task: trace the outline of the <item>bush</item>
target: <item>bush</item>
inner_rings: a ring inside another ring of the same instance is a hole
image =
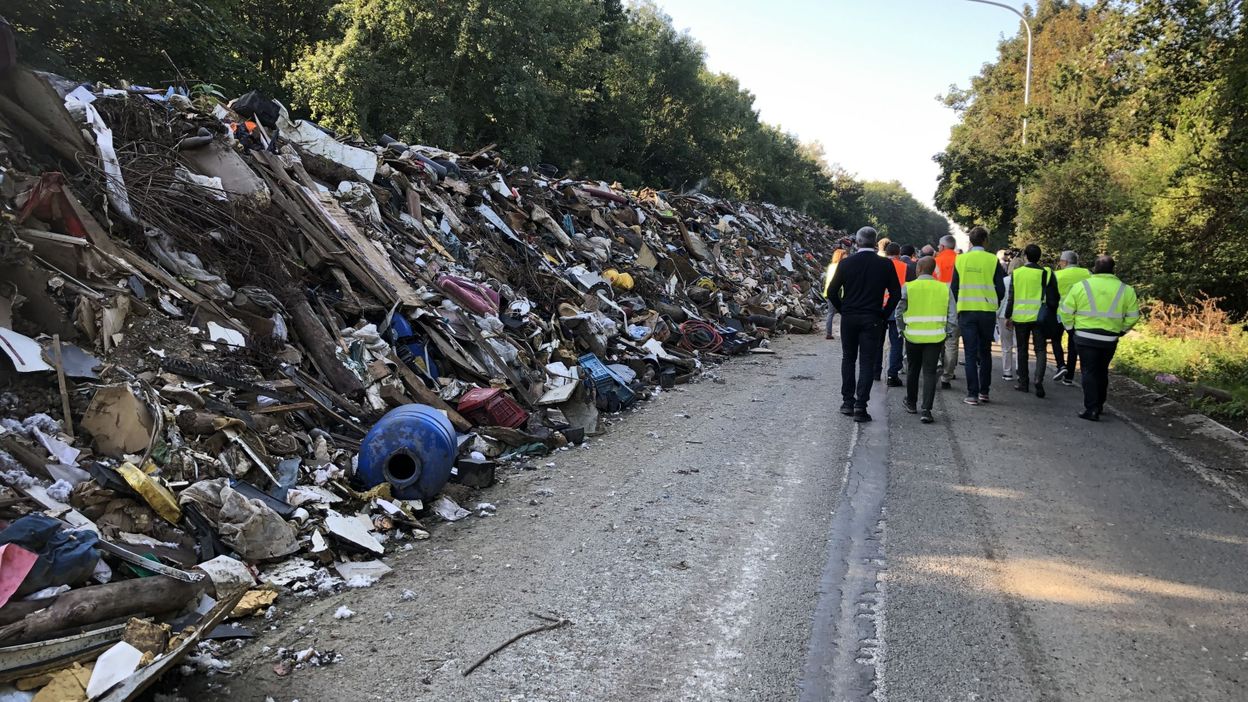
[[[1197,408],[1213,416],[1228,419],[1248,419],[1248,332],[1220,308],[1216,298],[1202,298],[1185,306],[1156,303],[1149,305],[1145,322],[1120,342],[1114,368],[1152,387],[1183,395]],[[1157,380],[1161,375],[1174,375],[1186,384],[1207,386],[1230,392],[1232,399],[1219,401],[1193,393],[1190,386],[1177,386]]]

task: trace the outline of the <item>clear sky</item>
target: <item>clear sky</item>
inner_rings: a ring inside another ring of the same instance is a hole
[[[998,40],[1021,30],[1018,18],[1005,9],[959,0],[656,0],[679,29],[686,30],[704,45],[710,69],[734,75],[756,98],[755,106],[765,121],[779,125],[804,141],[819,140],[824,144],[828,159],[867,180],[898,180],[922,202],[931,205],[939,169],[930,157],[943,150],[956,114],[936,100],[953,83],[965,88],[984,63],[995,59]],[[1022,0],[1005,0],[1022,9]]]

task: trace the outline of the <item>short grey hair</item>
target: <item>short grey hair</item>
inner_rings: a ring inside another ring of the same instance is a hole
[[[878,234],[875,228],[868,226],[864,226],[857,231],[856,236],[856,242],[859,247],[874,247]]]
[[[1076,252],[1072,250],[1066,250],[1061,253],[1060,258],[1061,261],[1074,265],[1078,265],[1078,256]]]
[[[939,244],[944,247],[951,250],[956,249],[957,244],[956,239],[953,235],[945,235],[939,240]]]

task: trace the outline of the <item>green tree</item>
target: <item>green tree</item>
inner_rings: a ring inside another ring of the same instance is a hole
[[[925,244],[934,244],[943,236],[950,233],[949,223],[944,217],[920,203],[897,181],[884,182],[870,181],[864,183],[864,201],[871,220],[881,234],[900,244],[910,244],[920,247]]]

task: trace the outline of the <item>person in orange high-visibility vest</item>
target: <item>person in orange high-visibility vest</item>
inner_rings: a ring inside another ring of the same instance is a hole
[[[957,257],[957,243],[955,237],[951,235],[945,235],[939,240],[938,251],[935,256],[936,267],[934,278],[948,285],[952,283]],[[960,337],[958,332],[947,336],[944,342],[944,350],[942,356],[942,370],[940,378],[940,385],[942,389],[950,389],[952,380],[956,379],[955,372],[959,361],[958,349]]]

